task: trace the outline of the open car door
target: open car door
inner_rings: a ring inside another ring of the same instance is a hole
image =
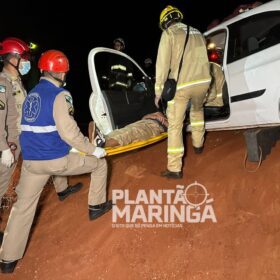
[[[89,72],[92,89],[92,93],[89,100],[90,111],[95,124],[103,135],[107,135],[114,130],[121,128],[127,125],[142,119],[144,115],[155,112],[156,108],[154,104],[154,87],[151,80],[134,60],[124,53],[112,49],[104,48],[95,48],[90,51],[88,59]],[[121,153],[142,147],[159,141],[167,137],[167,133],[162,133],[162,135],[143,141],[127,145],[122,147],[106,148],[107,154],[109,155]]]

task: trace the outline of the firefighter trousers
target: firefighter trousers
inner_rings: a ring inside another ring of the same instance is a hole
[[[17,197],[17,202],[13,205],[5,232],[2,246],[0,250],[0,259],[8,261],[21,259],[23,256],[39,198],[44,186],[51,175],[65,176],[91,173],[91,178],[88,199],[88,204],[92,205],[96,205],[106,202],[107,163],[105,159],[98,159],[92,156],[85,156],[75,153],[71,153],[62,158],[52,160],[36,161],[23,161],[22,169],[19,184],[16,189]]]
[[[182,133],[184,120],[188,103],[191,101],[190,118],[191,131],[192,139],[192,143],[194,147],[199,147],[203,146],[205,129],[204,124],[204,118],[203,105],[205,101],[206,96],[209,85],[208,83],[205,84],[195,85],[184,88],[177,91],[175,95],[174,99],[168,102],[167,112],[168,122],[169,123],[168,130],[168,150],[167,148],[168,160],[167,169],[173,172],[177,172],[181,171],[182,167],[182,159],[184,152],[184,148],[183,137]]]

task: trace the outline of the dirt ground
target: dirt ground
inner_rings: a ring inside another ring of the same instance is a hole
[[[206,187],[210,197],[214,199],[212,203],[218,223],[208,220],[204,223],[183,222],[181,228],[113,228],[111,212],[94,221],[88,221],[87,200],[89,175],[69,178],[71,183],[82,181],[85,186],[81,191],[62,202],[58,200],[52,185],[46,187],[40,201],[29,244],[24,257],[18,264],[13,275],[0,275],[1,279],[33,280],[104,279],[155,279],[226,280],[237,279],[270,280],[280,279],[280,160],[280,142],[273,148],[272,152],[262,164],[258,171],[253,173],[245,170],[243,164],[245,145],[242,131],[208,132],[204,153],[200,155],[194,154],[188,134],[187,152],[184,168],[184,178],[180,180],[172,180],[159,177],[159,173],[166,168],[166,141],[151,146],[140,150],[113,157],[108,160],[110,168],[109,197],[114,189],[128,189],[132,195],[136,195],[139,189],[174,189],[177,183],[186,186],[196,181]],[[256,163],[249,163],[247,167],[252,170],[256,167]],[[5,210],[4,223],[6,222],[8,210]]]

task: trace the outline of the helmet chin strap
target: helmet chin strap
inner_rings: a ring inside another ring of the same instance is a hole
[[[14,67],[17,71],[20,76],[21,76],[20,72],[19,71],[19,66],[21,58],[18,58],[18,60],[17,65],[14,65],[14,64],[9,61],[11,60],[6,59],[7,63]]]
[[[52,73],[48,72],[49,75],[54,79],[59,82],[61,87],[64,87],[66,84],[66,75],[65,75],[63,80],[56,77],[54,77]]]

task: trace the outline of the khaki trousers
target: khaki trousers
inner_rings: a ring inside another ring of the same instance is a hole
[[[148,119],[144,119],[128,125],[123,128],[114,130],[106,136],[106,139],[111,138],[115,139],[120,145],[120,146],[124,146],[130,144],[134,142],[143,141],[156,136],[160,135],[164,130],[156,121]]]
[[[93,205],[104,203],[106,199],[107,164],[105,159],[98,159],[92,156],[85,156],[75,153],[71,153],[64,157],[55,160],[37,161],[23,161],[23,164],[19,184],[16,189],[17,195],[17,202],[13,205],[5,232],[2,246],[0,250],[0,259],[9,261],[19,259],[23,256],[28,238],[29,233],[33,220],[39,198],[44,186],[51,175],[65,176],[82,174],[87,173],[91,173],[91,179],[88,197],[88,204]]]
[[[14,171],[15,171],[16,165],[16,161],[17,161],[21,150],[19,145],[19,141],[13,141],[17,146],[17,148],[15,152],[15,161],[11,167],[9,168],[3,165],[0,159],[0,206],[2,198],[6,192],[11,182],[12,181],[10,181]]]
[[[173,172],[177,172],[181,171],[182,167],[182,159],[184,152],[184,147],[182,131],[187,107],[189,101],[191,101],[190,120],[191,124],[192,138],[192,142],[194,147],[199,147],[203,146],[205,129],[204,124],[204,115],[203,106],[209,85],[210,84],[205,84],[201,85],[197,85],[185,88],[182,89],[176,92],[174,99],[168,102],[167,112],[168,122],[169,123],[168,130],[168,147],[167,151],[168,155],[168,160],[167,169]]]

